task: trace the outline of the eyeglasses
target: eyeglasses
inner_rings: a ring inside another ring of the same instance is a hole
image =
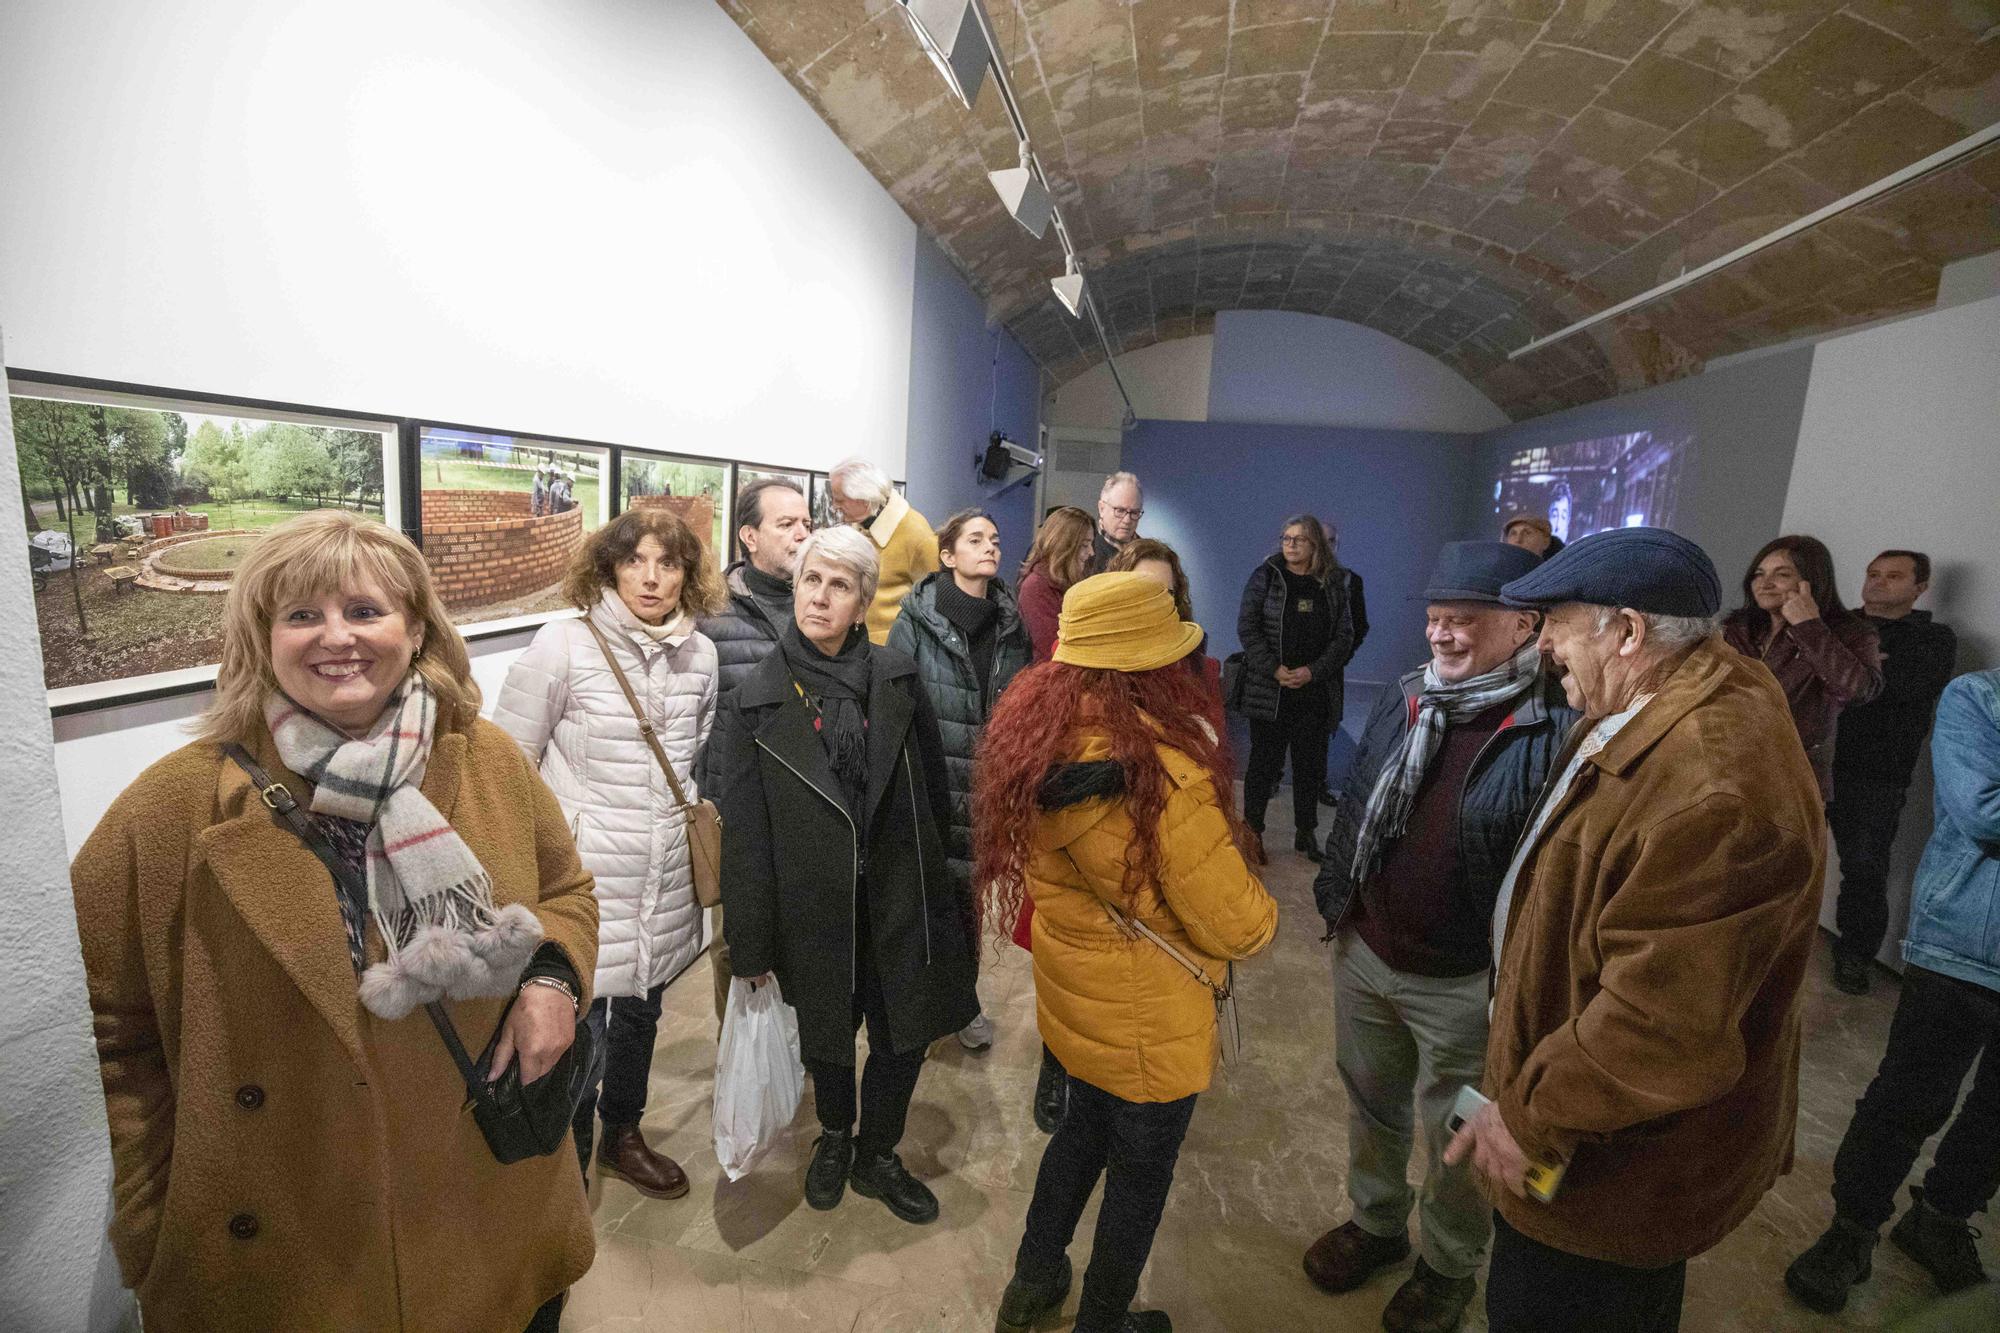
[[[1106,505],[1111,514],[1120,519],[1136,520],[1143,516],[1144,508],[1129,508],[1113,505]]]
[[[1288,546],[1296,545],[1303,546],[1311,545],[1310,539],[1304,536],[1284,535],[1281,539],[1281,545]]]

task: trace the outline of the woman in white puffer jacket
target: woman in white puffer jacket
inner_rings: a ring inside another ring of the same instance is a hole
[[[689,1183],[678,1164],[646,1146],[640,1127],[664,987],[701,949],[701,913],[694,896],[684,815],[592,628],[602,635],[650,721],[689,801],[698,799],[693,770],[715,717],[718,668],[715,646],[695,629],[695,618],[718,610],[723,595],[713,560],[684,522],[664,509],[629,510],[589,538],[572,563],[564,591],[585,617],[547,623],[507,673],[493,719],[518,741],[557,798],[571,827],[583,865],[594,875],[601,919],[590,1021],[604,1056],[574,1119],[577,1152],[587,1178],[596,1117],[605,1121],[596,1156],[601,1174],[617,1175],[650,1196],[673,1199],[686,1193]]]

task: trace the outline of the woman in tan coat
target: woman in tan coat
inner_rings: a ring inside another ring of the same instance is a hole
[[[1150,1251],[1197,1095],[1209,1085],[1217,1046],[1214,988],[1226,985],[1227,963],[1263,950],[1276,932],[1276,905],[1243,859],[1244,826],[1229,808],[1230,772],[1205,708],[1203,685],[1182,663],[1203,637],[1200,627],[1180,620],[1170,591],[1144,574],[1111,572],[1078,582],[1065,597],[1054,659],[1022,672],[998,704],[983,739],[974,782],[975,883],[983,886],[985,915],[1000,928],[1015,920],[1024,894],[1035,901],[1032,947],[1040,1034],[1068,1074],[1068,1111],[1045,1151],[998,1329],[1026,1329],[1059,1306],[1071,1283],[1068,1242],[1101,1173],[1106,1185],[1076,1323],[1078,1333],[1152,1333],[1172,1327],[1166,1314],[1128,1309]]]
[[[500,1166],[470,1113],[457,1067],[419,1005],[439,998],[472,1051],[499,1029],[492,1065],[532,1083],[568,1049],[594,967],[598,910],[555,801],[507,734],[481,720],[465,648],[433,590],[422,557],[400,533],[350,514],[322,510],[272,528],[238,571],[228,600],[218,691],[195,742],[158,761],[115,801],[73,864],[73,884],[116,1172],[111,1240],[150,1330],[554,1330],[563,1291],[589,1267],[595,1244],[574,1160],[565,1151]],[[287,790],[345,863],[365,870],[366,900],[343,890],[223,747],[235,743]]]

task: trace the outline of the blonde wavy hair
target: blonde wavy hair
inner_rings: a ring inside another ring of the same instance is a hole
[[[281,607],[371,581],[422,631],[422,652],[414,665],[436,694],[442,730],[462,730],[476,720],[482,698],[470,673],[468,650],[434,588],[424,556],[406,536],[382,523],[347,511],[317,510],[287,520],[266,532],[236,571],[224,608],[222,653],[214,701],[195,723],[196,735],[217,744],[249,741],[264,728],[264,704],[277,683],[271,660],[272,615]]]

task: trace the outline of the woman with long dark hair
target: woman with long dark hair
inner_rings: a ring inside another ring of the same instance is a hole
[[[988,920],[1010,922],[1028,897],[1036,903],[1033,952],[1039,1027],[1067,1073],[1069,1109],[1046,1150],[997,1328],[1025,1330],[1060,1305],[1072,1282],[1067,1247],[1100,1174],[1106,1185],[1075,1327],[1081,1333],[1171,1328],[1165,1314],[1129,1310],[1159,1222],[1196,1097],[1211,1081],[1216,1042],[1213,988],[1226,983],[1228,962],[1260,952],[1275,934],[1276,908],[1239,851],[1246,831],[1230,807],[1231,773],[1204,711],[1201,683],[1181,663],[1201,640],[1201,628],[1178,618],[1170,592],[1142,574],[1108,573],[1079,582],[1066,596],[1054,659],[1023,672],[997,706],[980,749],[974,783],[975,876]],[[1203,973],[1204,985],[1168,949]]]
[[[1022,565],[1019,598],[1020,613],[1031,639],[1034,662],[1048,661],[1055,644],[1063,595],[1071,585],[1088,575],[1094,549],[1095,523],[1089,512],[1071,505],[1053,509],[1044,519]]]
[[[1809,535],[1784,535],[1765,544],[1752,561],[1742,580],[1743,605],[1723,620],[1725,640],[1744,655],[1761,659],[1783,687],[1797,731],[1815,771],[1823,799],[1832,798],[1832,766],[1838,715],[1846,706],[1868,702],[1880,691],[1883,679],[1877,633],[1864,618],[1846,608],[1837,590],[1834,563],[1826,545]]]
[[[1319,798],[1325,782],[1328,743],[1344,706],[1343,670],[1352,653],[1353,629],[1344,571],[1338,566],[1323,527],[1315,516],[1301,513],[1284,521],[1278,551],[1258,566],[1247,581],[1239,609],[1238,634],[1244,657],[1240,709],[1249,721],[1251,747],[1244,783],[1244,818],[1256,836],[1252,858],[1262,864],[1265,812],[1289,757],[1291,761],[1296,850],[1315,863],[1323,859],[1316,833]]]

